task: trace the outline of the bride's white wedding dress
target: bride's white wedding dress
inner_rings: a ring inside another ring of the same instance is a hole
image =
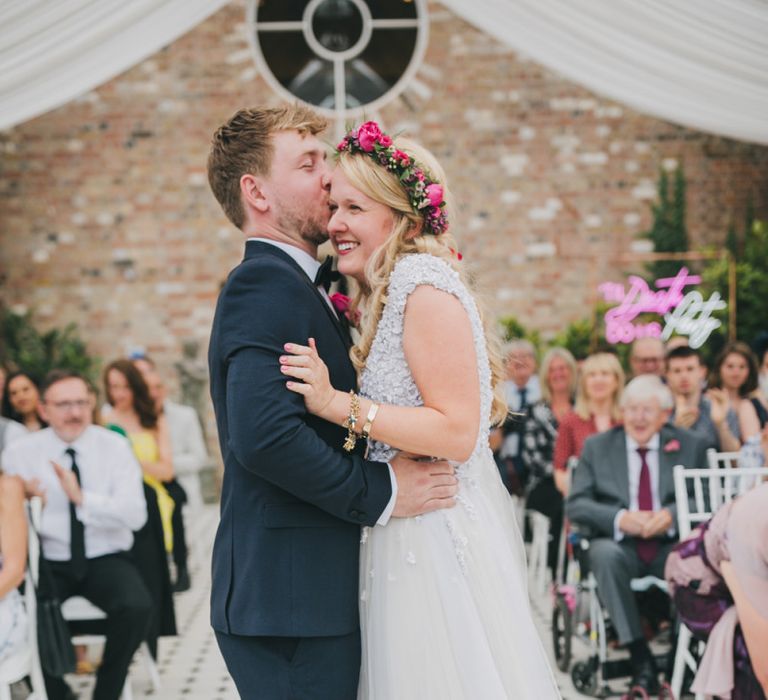
[[[525,555],[512,504],[487,443],[492,399],[491,376],[482,324],[475,302],[455,271],[445,261],[425,253],[404,256],[393,269],[383,314],[361,379],[361,393],[377,402],[416,407],[423,403],[405,359],[402,342],[404,310],[408,296],[418,285],[429,285],[457,296],[471,320],[481,391],[480,431],[471,458],[456,469],[460,484],[456,507],[408,519],[392,518],[386,527],[363,528],[359,587],[363,652],[359,700],[553,700],[560,696],[531,615],[527,592]],[[371,441],[369,459],[387,461],[396,452],[386,444]]]

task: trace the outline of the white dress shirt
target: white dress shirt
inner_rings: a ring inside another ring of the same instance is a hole
[[[3,437],[0,443],[0,449],[17,439],[25,435],[29,432],[24,425],[16,421],[0,417],[0,421],[6,426],[3,432]]]
[[[627,434],[626,443],[629,489],[629,508],[620,510],[617,514],[614,521],[614,537],[616,541],[621,541],[626,534],[618,528],[618,524],[624,512],[639,510],[639,502],[638,495],[642,460],[637,450],[641,446]],[[645,446],[649,450],[646,454],[646,460],[650,475],[653,511],[658,512],[661,508],[659,493],[659,455],[660,437],[657,432]]]
[[[249,241],[256,241],[273,245],[288,254],[302,269],[307,275],[313,282],[320,266],[319,262],[305,251],[295,246],[265,238],[257,237],[253,237],[246,239]],[[376,525],[386,525],[391,516],[395,506],[397,494],[397,481],[392,467],[388,464],[389,471],[392,489],[392,494],[390,500],[378,520]],[[325,289],[317,287],[331,308],[336,312]]]
[[[133,543],[133,532],[144,525],[147,515],[142,483],[142,472],[127,439],[116,433],[101,427],[90,425],[73,443],[66,443],[50,427],[20,438],[5,448],[2,455],[2,467],[5,472],[18,475],[26,480],[38,479],[45,492],[45,499],[40,530],[45,558],[54,561],[68,561],[71,557],[70,534],[70,502],[50,461],[54,461],[66,470],[71,470],[72,459],[65,451],[69,448],[75,449],[75,460],[79,469],[83,497],[81,505],[76,508],[76,515],[84,525],[86,557],[90,559],[112,553],[129,550]]]

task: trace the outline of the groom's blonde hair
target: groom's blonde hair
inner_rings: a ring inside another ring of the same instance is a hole
[[[375,251],[366,264],[365,273],[366,284],[359,286],[352,302],[352,312],[359,308],[362,312],[359,341],[353,346],[350,355],[359,373],[364,367],[385,306],[390,276],[398,260],[403,256],[416,253],[427,253],[445,260],[459,275],[462,281],[468,288],[472,288],[457,254],[457,243],[448,231],[437,236],[422,233],[423,216],[413,210],[407,194],[396,175],[379,165],[368,155],[343,151],[338,156],[337,165],[351,185],[372,199],[390,208],[393,215],[392,231],[383,245]],[[506,417],[508,410],[503,393],[504,372],[497,333],[485,322],[485,335],[488,356],[492,372],[493,396],[492,415],[494,422],[502,422]],[[451,222],[452,198],[447,186],[444,171],[434,155],[425,148],[405,138],[395,138],[393,146],[407,154],[429,173],[432,180],[443,185],[444,208]],[[480,302],[476,299],[481,318],[485,317]]]

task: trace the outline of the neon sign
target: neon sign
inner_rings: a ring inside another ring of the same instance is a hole
[[[700,276],[689,274],[688,268],[682,267],[675,277],[658,279],[655,283],[656,290],[651,290],[646,281],[631,274],[628,279],[629,287],[625,288],[623,284],[610,282],[602,283],[598,288],[606,302],[618,304],[605,313],[606,339],[611,343],[630,343],[640,337],[658,337],[665,341],[671,337],[673,332],[688,336],[690,347],[699,348],[714,330],[723,324],[711,314],[727,308],[719,293],[715,291],[706,301],[701,293],[695,290],[684,292],[684,288],[701,282]],[[663,317],[664,325],[659,320],[641,324],[635,320],[642,313],[658,314]]]

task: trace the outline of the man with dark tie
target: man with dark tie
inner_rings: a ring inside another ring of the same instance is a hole
[[[536,374],[536,353],[532,342],[522,339],[517,339],[508,343],[504,348],[504,354],[507,377],[504,387],[508,408],[510,413],[502,428],[503,440],[498,456],[497,463],[503,465],[502,478],[509,491],[516,495],[522,496],[527,476],[521,452],[521,436],[525,422],[525,415],[529,407],[542,397],[538,378]]]
[[[677,518],[673,474],[674,465],[681,464],[688,468],[706,468],[706,445],[703,439],[689,431],[666,423],[673,405],[672,394],[656,375],[643,375],[632,380],[625,389],[621,400],[624,424],[587,439],[574,475],[566,510],[567,517],[590,537],[590,563],[598,584],[598,593],[612,620],[621,644],[629,649],[633,671],[632,685],[644,687],[651,695],[659,691],[658,676],[653,657],[643,634],[636,600],[630,586],[631,579],[648,575],[663,578],[666,559],[676,539]]]
[[[145,633],[151,610],[151,599],[137,570],[127,554],[133,544],[133,531],[141,528],[146,520],[146,504],[143,493],[141,469],[125,439],[114,432],[92,425],[93,399],[83,378],[74,373],[58,370],[49,374],[41,388],[41,415],[50,427],[18,439],[4,450],[1,461],[3,471],[21,476],[25,480],[28,494],[43,496],[45,502],[40,529],[42,553],[52,573],[56,594],[61,602],[73,596],[83,596],[106,613],[106,644],[93,695],[94,700],[119,700],[131,660]],[[45,676],[47,695],[52,700],[74,697],[63,679]]]

